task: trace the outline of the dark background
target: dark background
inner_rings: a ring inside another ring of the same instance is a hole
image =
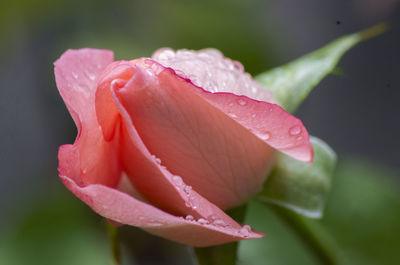
[[[347,53],[338,66],[344,71],[342,76],[330,75],[320,83],[305,102],[296,115],[301,118],[311,134],[323,139],[336,150],[340,158],[351,156],[390,168],[399,178],[400,168],[400,125],[399,121],[400,109],[400,6],[398,0],[344,0],[260,1],[256,0],[186,1],[98,1],[2,0],[0,4],[0,184],[0,224],[6,226],[8,220],[26,210],[37,197],[46,197],[47,192],[65,191],[57,176],[57,150],[60,145],[74,142],[76,129],[56,89],[52,64],[66,49],[85,47],[113,49],[118,60],[147,56],[160,47],[199,49],[209,47],[220,49],[227,57],[241,61],[249,73],[256,74],[290,61],[319,47],[340,36],[367,28],[381,22],[388,22],[392,27],[389,32],[360,44]]]

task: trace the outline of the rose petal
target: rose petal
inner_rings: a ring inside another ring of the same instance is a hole
[[[121,161],[128,177],[135,187],[144,197],[155,205],[171,213],[182,215],[191,215],[197,218],[202,218],[207,220],[218,219],[230,226],[234,228],[240,227],[237,223],[219,208],[204,198],[193,188],[185,184],[185,182],[180,176],[174,175],[164,166],[160,160],[150,153],[140,137],[129,115],[114,91],[114,99],[116,106],[124,121],[121,132]],[[135,75],[123,89],[129,89],[133,85],[137,87],[147,84],[147,76],[137,69]],[[111,89],[118,90],[118,88],[112,87]]]
[[[275,101],[271,92],[263,88],[260,84],[253,80],[249,74],[244,72],[244,67],[238,62],[224,57],[222,53],[215,49],[206,49],[197,51],[187,50],[182,50],[174,51],[168,48],[163,48],[158,50],[153,54],[152,59],[158,62],[162,65],[174,69],[178,75],[190,80],[194,84],[210,92],[229,92],[238,95],[245,95],[251,98],[263,101],[274,103]]]
[[[278,105],[260,101],[254,100],[245,96],[239,96],[229,93],[210,93],[206,91],[198,89],[196,92],[214,106],[218,108],[222,111],[228,114],[231,118],[256,135],[262,140],[272,147],[298,160],[306,162],[312,162],[313,158],[313,149],[309,139],[309,135],[306,129],[300,120],[288,113]]]
[[[146,66],[144,60],[135,60],[136,74],[125,86],[116,92],[131,122],[124,122],[134,124],[139,135],[132,139],[133,144],[138,142],[137,138],[142,138],[150,152],[160,158],[163,165],[167,167],[169,171],[182,177],[184,182],[190,185],[200,194],[216,205],[224,209],[238,205],[249,199],[259,188],[270,170],[272,163],[272,149],[242,126],[230,118],[193,92],[196,87],[175,75],[172,71],[164,71],[155,76],[157,72],[151,68],[153,64]],[[145,181],[151,184],[137,189],[145,191],[156,185],[162,186],[161,182],[155,180],[152,173],[152,179],[145,176],[131,178],[137,188],[140,184],[136,181]],[[153,201],[162,201],[162,195],[149,191],[149,196],[158,197]],[[122,157],[126,158],[140,153],[133,152],[129,156],[126,152]],[[129,165],[141,159],[132,158],[132,162],[123,164]],[[138,175],[143,170],[136,170]],[[130,147],[124,150],[134,150]],[[127,175],[134,174],[133,170]]]
[[[77,117],[73,115],[78,115],[81,120],[87,119],[87,109],[93,107],[92,105],[88,104],[95,92],[97,79],[102,71],[113,61],[113,51],[92,49],[81,49],[79,50],[68,50],[54,63],[55,67],[55,77],[57,86],[60,93],[69,110],[72,109],[75,111],[71,114],[78,126]]]
[[[253,80],[249,74],[245,73],[241,64],[224,57],[219,51],[212,49],[201,50],[199,51],[181,50],[174,52],[172,49],[164,48],[155,52],[151,58],[166,67],[171,67],[180,76],[191,81],[195,85],[205,90],[214,93],[201,93],[201,90],[196,91],[215,106],[231,116],[235,120],[245,127],[253,132],[263,140],[273,147],[301,161],[311,162],[313,157],[312,146],[309,141],[309,136],[301,121],[289,114],[281,108],[264,102],[276,103],[272,95],[254,80]],[[239,97],[241,95],[246,97]]]
[[[61,175],[62,182],[79,198],[91,207],[97,213],[113,221],[142,228],[150,233],[178,242],[195,246],[207,246],[221,244],[245,239],[258,238],[263,236],[263,234],[250,231],[244,227],[237,229],[225,227],[219,223],[207,224],[199,220],[190,221],[181,217],[177,217],[162,211],[148,204],[138,200],[120,191],[102,185],[96,184],[89,185],[85,187],[80,187],[71,179]]]
[[[97,86],[96,94],[95,99],[96,111],[97,119],[102,128],[104,139],[107,141],[111,141],[115,133],[117,126],[118,121],[120,116],[114,104],[111,92],[110,87],[121,87],[132,77],[133,73],[133,69],[130,64],[123,61],[117,61],[108,66],[99,79],[100,80]]]
[[[117,153],[118,141],[110,142],[104,141],[102,132],[96,117],[94,97],[95,95],[97,80],[100,74],[113,59],[112,52],[103,50],[87,49],[79,50],[67,50],[55,63],[55,73],[57,86],[78,128],[78,136],[73,145],[67,145],[60,148],[59,155],[59,167],[60,175],[71,170],[68,168],[79,168],[79,174],[75,174],[72,178],[80,185],[84,185],[95,183],[113,186],[117,186],[121,174],[121,170],[117,155],[108,155],[110,154]],[[72,158],[80,158],[75,164],[70,163]]]

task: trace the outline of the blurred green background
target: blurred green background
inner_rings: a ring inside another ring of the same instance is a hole
[[[343,76],[329,76],[316,88],[297,113],[311,133],[326,141],[338,152],[340,160],[331,195],[328,201],[325,218],[314,227],[322,226],[338,243],[347,259],[344,264],[400,264],[400,191],[400,140],[399,106],[400,90],[400,8],[398,0],[343,0],[263,1],[259,0],[179,1],[152,0],[144,1],[99,1],[1,0],[0,5],[0,161],[2,172],[0,179],[0,264],[53,264],[111,264],[104,222],[64,188],[57,176],[57,150],[60,145],[74,142],[76,129],[55,87],[52,63],[68,48],[90,47],[114,50],[117,60],[148,56],[156,49],[163,47],[198,49],[212,47],[219,49],[227,56],[242,62],[248,72],[255,74],[287,62],[315,49],[339,36],[369,27],[384,20],[392,24],[391,31],[357,46],[345,56],[339,66],[343,71]],[[281,223],[275,213],[254,201],[250,207],[248,221],[254,228],[267,232],[266,238],[244,242],[240,247],[240,265],[272,264],[316,264],[312,257],[288,227]],[[187,247],[150,236],[135,228],[124,227],[122,231],[123,251],[126,264],[191,264],[191,258]]]

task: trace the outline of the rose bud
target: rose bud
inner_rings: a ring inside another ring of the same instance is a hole
[[[142,58],[129,61],[113,61],[112,51],[91,49],[67,50],[55,63],[55,72],[57,87],[78,129],[78,135],[73,145],[61,145],[59,152],[59,174],[64,184],[78,197],[99,214],[112,221],[142,228],[150,233],[175,241],[195,246],[207,246],[246,239],[262,237],[262,233],[252,231],[249,226],[242,226],[226,214],[224,210],[243,204],[259,191],[274,164],[276,149],[301,161],[312,162],[313,152],[308,133],[301,122],[276,104],[271,93],[264,89],[245,72],[241,64],[226,58],[220,52],[211,49],[199,51],[161,49],[150,58]]]

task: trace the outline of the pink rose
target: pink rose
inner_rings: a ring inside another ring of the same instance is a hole
[[[150,58],[142,58],[129,61],[113,61],[113,52],[104,50],[83,49],[66,51],[55,63],[56,82],[61,95],[78,128],[78,135],[73,145],[61,145],[59,152],[59,174],[64,184],[78,197],[99,214],[115,222],[139,227],[153,234],[172,240],[195,246],[207,246],[245,239],[262,237],[262,233],[254,232],[247,226],[242,226],[222,211],[242,204],[258,192],[273,165],[275,149],[303,161],[312,161],[313,153],[308,134],[301,121],[289,114],[276,104],[271,94],[265,90],[246,73],[240,63],[229,60],[216,50],[188,51],[159,50]]]

